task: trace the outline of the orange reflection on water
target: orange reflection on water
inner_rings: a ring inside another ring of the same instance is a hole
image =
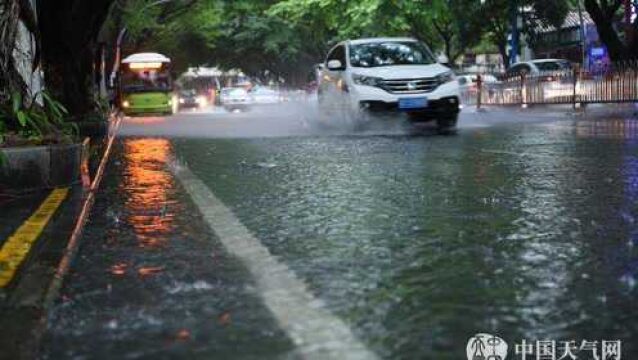
[[[173,206],[173,201],[169,200],[167,192],[175,187],[166,167],[171,151],[171,146],[169,141],[165,139],[129,139],[124,142],[124,150],[126,166],[124,181],[121,183],[128,198],[126,202],[127,214],[127,221],[133,228],[141,247],[160,247],[165,244],[167,235],[172,229],[174,219]]]
[[[155,116],[146,116],[144,117],[127,117],[126,119],[126,123],[131,124],[147,125],[151,124],[167,122],[165,117]]]

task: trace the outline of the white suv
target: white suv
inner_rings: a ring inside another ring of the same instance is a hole
[[[442,131],[449,131],[455,129],[459,111],[459,87],[454,74],[450,69],[437,62],[429,49],[419,41],[411,38],[372,38],[345,41],[338,44],[328,54],[321,76],[319,90],[319,98],[320,108],[327,121],[347,121],[351,123],[364,119],[372,112],[383,112],[406,113],[412,122],[436,121],[438,128]]]

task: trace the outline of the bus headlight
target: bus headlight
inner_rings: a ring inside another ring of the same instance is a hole
[[[126,100],[125,99],[122,103],[122,107],[125,108],[129,108],[130,106],[130,102]]]

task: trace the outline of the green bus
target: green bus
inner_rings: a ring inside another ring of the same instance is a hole
[[[157,53],[137,53],[129,56],[123,60],[120,69],[120,76],[119,87],[121,108],[125,115],[135,115],[158,114],[169,115],[174,113],[175,105],[173,86],[170,69],[171,61],[168,57]]]

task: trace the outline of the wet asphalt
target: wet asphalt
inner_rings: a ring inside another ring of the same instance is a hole
[[[167,166],[173,156],[191,169],[277,259],[284,263],[375,353],[386,359],[464,359],[468,338],[481,331],[500,336],[511,346],[523,340],[590,341],[623,340],[623,355],[630,359],[638,355],[638,320],[636,278],[638,270],[638,123],[632,115],[591,117],[568,115],[566,110],[465,112],[456,135],[442,136],[387,119],[358,132],[318,125],[311,110],[297,103],[231,115],[222,111],[190,112],[167,118],[126,119],[85,233],[79,253],[51,315],[42,350],[42,359],[94,358],[275,359],[296,358],[294,344],[265,307],[245,265],[227,253]]]

